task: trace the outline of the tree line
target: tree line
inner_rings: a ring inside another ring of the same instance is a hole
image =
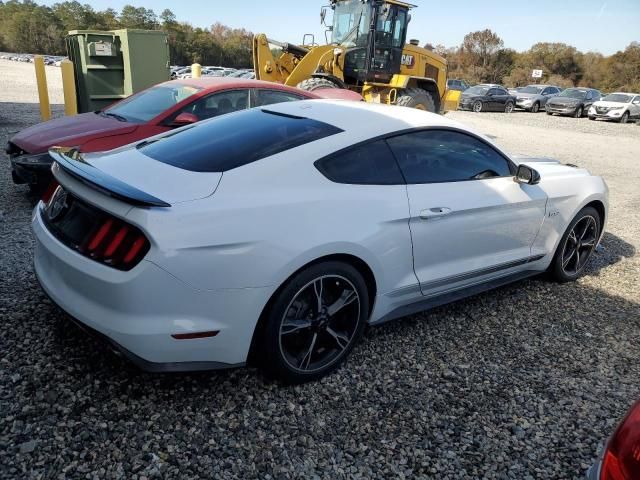
[[[179,22],[171,10],[166,9],[158,15],[151,9],[127,5],[119,12],[111,8],[101,11],[97,11],[87,4],[82,4],[77,1],[66,1],[55,4],[51,7],[40,5],[31,0],[20,1],[16,0],[0,1],[0,51],[24,53],[36,53],[52,55],[66,55],[65,36],[69,30],[110,30],[124,28],[159,30],[166,32],[169,37],[170,57],[172,64],[187,65],[196,62],[206,65],[222,65],[230,67],[252,67],[252,33],[244,29],[234,29],[216,22],[209,28],[198,28],[184,22]]]
[[[217,22],[207,28],[199,28],[178,20],[168,8],[158,15],[151,9],[127,5],[119,12],[111,8],[99,12],[87,4],[71,1],[56,3],[52,7],[42,6],[31,0],[0,0],[0,51],[66,55],[65,38],[67,31],[88,29],[105,30],[124,28],[163,30],[169,35],[171,64],[185,65],[197,62],[206,65],[221,65],[233,67],[252,67],[252,32],[242,29],[234,29]],[[531,77],[532,69],[543,70],[544,75],[540,82],[564,86],[587,86],[606,91],[622,90],[640,92],[640,42],[633,42],[624,49],[610,56],[592,52],[581,53],[575,47],[562,43],[537,43],[523,53],[505,47],[502,39],[494,31],[486,30],[468,33],[460,46],[454,47],[427,44],[427,47],[444,56],[449,63],[449,78],[459,78],[471,83],[501,83],[510,87],[534,83]]]
[[[580,86],[596,88],[606,92],[619,91],[640,92],[640,42],[632,42],[624,49],[608,57],[596,52],[581,52],[569,44],[541,42],[534,44],[528,51],[520,52],[505,47],[502,39],[493,31],[488,29],[467,34],[460,46],[448,48],[442,45],[426,46],[447,59],[449,68],[449,78],[459,78],[471,83],[500,83],[510,87],[526,85],[533,83],[547,83],[563,87]],[[531,79],[533,69],[543,70],[543,78],[538,80]]]

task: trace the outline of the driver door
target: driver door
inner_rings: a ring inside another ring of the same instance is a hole
[[[430,295],[526,269],[526,264],[532,260],[532,245],[544,219],[547,196],[537,185],[520,185],[512,179],[516,168],[509,159],[480,139],[458,131],[431,129],[397,136],[387,140],[406,178],[410,212],[409,223],[413,246],[414,269],[424,295]]]
[[[406,36],[407,14],[406,9],[390,4],[385,4],[378,7],[376,18],[376,26],[375,35],[372,47],[370,66],[368,78],[371,81],[389,81],[393,75],[400,72],[403,48]]]

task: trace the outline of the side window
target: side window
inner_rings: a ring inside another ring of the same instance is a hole
[[[595,96],[593,91],[588,91],[587,93],[586,100],[593,100]]]
[[[640,104],[640,96],[636,96],[633,100],[632,103],[636,104]]]
[[[319,171],[330,180],[337,183],[367,185],[396,185],[405,183],[396,161],[384,139],[352,148],[318,161],[315,164]]]
[[[547,87],[542,91],[542,95],[546,95],[544,96],[551,94],[553,89],[551,87]]]
[[[498,88],[491,88],[488,93],[489,95],[493,95],[496,96],[505,94],[507,93]]]
[[[406,22],[406,13],[403,11],[399,11],[395,23],[393,37],[393,47],[399,48],[403,46],[402,45],[404,35],[404,31]]]
[[[402,135],[388,139],[387,141],[397,160],[408,184],[452,182],[470,180],[480,180],[495,177],[511,176],[512,172],[509,161],[491,146],[469,135],[458,132],[443,130],[431,130]]]
[[[286,102],[302,100],[304,99],[304,97],[294,94],[287,92],[275,90],[255,89],[255,98],[254,107],[260,106],[264,106],[272,104]]]
[[[246,88],[241,90],[231,90],[211,95],[203,98],[193,103],[182,109],[179,113],[190,113],[196,115],[200,121],[206,119],[248,108],[249,91]]]

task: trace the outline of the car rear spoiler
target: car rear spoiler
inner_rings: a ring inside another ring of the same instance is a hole
[[[107,195],[137,206],[170,207],[170,204],[149,194],[142,191],[103,172],[85,161],[81,153],[76,148],[62,147],[53,147],[49,150],[49,154],[55,162],[67,173],[83,183]]]

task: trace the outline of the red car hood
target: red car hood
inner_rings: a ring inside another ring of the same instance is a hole
[[[41,123],[25,129],[16,134],[10,141],[27,153],[34,154],[45,152],[52,146],[81,146],[84,142],[98,138],[116,135],[131,133],[137,128],[136,124],[129,123],[120,121],[114,118],[104,116],[91,112],[72,116],[66,116]]]

